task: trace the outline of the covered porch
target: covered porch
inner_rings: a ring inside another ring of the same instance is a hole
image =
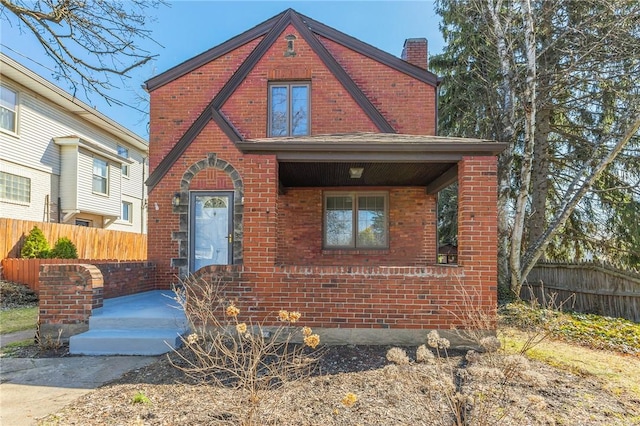
[[[279,309],[302,311],[306,324],[319,331],[325,343],[409,344],[423,341],[430,330],[447,331],[453,326],[464,327],[469,308],[495,315],[497,275],[497,155],[506,145],[486,140],[398,134],[355,133],[288,138],[251,139],[235,142],[251,167],[242,174],[242,227],[235,229],[234,252],[242,253],[242,259],[229,266],[211,265],[194,271],[196,276],[213,282],[221,278],[227,283],[225,296],[237,303],[256,320],[274,322]],[[458,260],[457,265],[438,265],[437,260],[437,192],[456,181],[459,185]],[[376,219],[359,228],[358,223],[376,215]],[[381,208],[367,203],[381,201]],[[367,233],[374,234],[375,238],[365,238]]]

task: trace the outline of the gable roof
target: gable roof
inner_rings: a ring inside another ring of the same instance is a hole
[[[158,165],[146,181],[150,192],[211,120],[215,121],[225,134],[234,142],[243,141],[242,136],[220,110],[225,103],[288,25],[293,25],[307,43],[379,130],[383,133],[395,133],[394,129],[317,37],[318,35],[342,44],[355,51],[436,87],[438,83],[437,77],[433,74],[385,52],[298,13],[292,9],[288,9],[282,13],[231,39],[147,81],[145,86],[149,92],[173,81],[207,63],[218,58],[259,37],[263,38],[185,133]]]
[[[407,62],[395,56],[297,12],[290,8],[277,15],[230,39],[146,81],[145,86],[147,91],[152,91],[177,79],[182,76],[191,72],[205,64],[222,56],[255,39],[267,34],[278,21],[285,15],[296,15],[312,33],[323,37],[345,46],[361,54],[391,67],[424,82],[434,86],[438,86],[438,79],[435,74]]]

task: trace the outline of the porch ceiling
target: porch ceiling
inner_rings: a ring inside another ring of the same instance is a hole
[[[279,162],[279,169],[280,184],[284,187],[325,187],[358,186],[426,186],[455,165],[455,163],[387,163],[365,162],[336,162],[330,163],[308,162]],[[349,168],[363,168],[362,178],[351,178],[349,174]]]
[[[468,138],[457,138],[423,135],[411,135],[384,133],[350,133],[293,137],[251,139],[235,142],[239,149],[245,153],[275,155],[279,164],[279,178],[281,187],[398,186],[425,186],[430,193],[436,192],[457,179],[457,163],[465,156],[494,156],[503,151],[507,144],[488,140]],[[359,167],[364,169],[362,177],[357,179],[350,178],[349,171],[353,167]]]

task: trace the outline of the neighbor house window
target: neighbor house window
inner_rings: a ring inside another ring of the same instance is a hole
[[[29,203],[30,201],[31,183],[29,178],[24,177],[2,172],[0,172],[0,198],[1,198],[17,202]]]
[[[13,133],[17,133],[17,93],[4,86],[0,86],[0,128]]]
[[[121,220],[131,223],[132,221],[132,210],[133,206],[132,203],[128,202],[122,202],[122,207]]]
[[[117,150],[117,152],[119,156],[124,158],[129,159],[129,150],[125,147],[118,145]],[[122,175],[128,177],[129,177],[129,165],[123,163],[121,167]]]
[[[309,134],[310,85],[307,83],[280,83],[269,85],[269,136],[273,137],[282,136],[297,136]]]
[[[76,226],[91,227],[91,221],[79,219],[77,219],[76,218],[75,223]]]
[[[93,192],[103,194],[108,194],[108,165],[107,161],[97,158],[93,158]]]
[[[324,200],[324,242],[325,248],[370,248],[375,249],[388,247],[388,198],[386,193],[380,193],[358,192],[359,193],[326,193]]]

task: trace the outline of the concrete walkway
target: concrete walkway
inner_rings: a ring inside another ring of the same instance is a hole
[[[141,356],[96,356],[92,357],[39,358],[0,358],[0,426],[14,426],[36,425],[38,419],[56,412],[91,390],[120,377],[126,372],[144,367],[156,361],[159,357]]]
[[[36,333],[36,329],[31,329],[29,330],[19,331],[14,333],[2,334],[0,336],[0,349],[6,346],[9,344],[26,340],[34,340]]]

